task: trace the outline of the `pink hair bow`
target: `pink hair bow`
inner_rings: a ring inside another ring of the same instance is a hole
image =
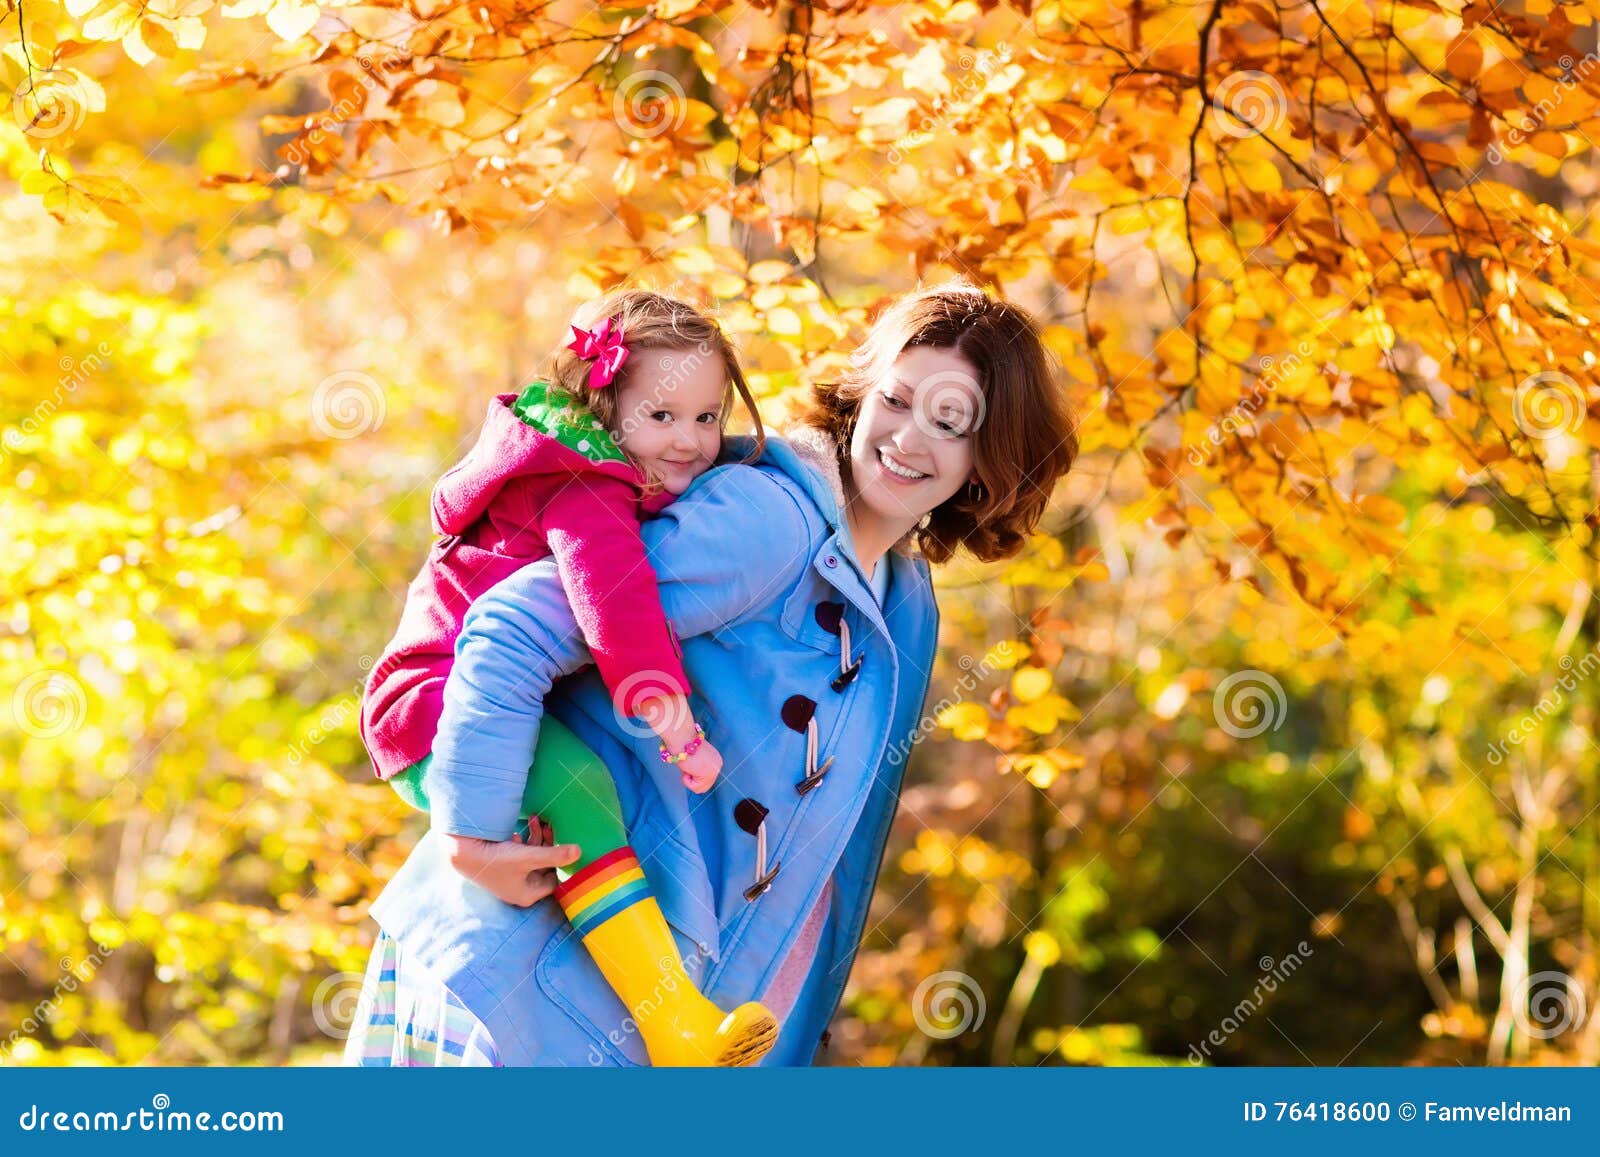
[[[613,320],[608,318],[598,330],[590,331],[575,325],[571,326],[574,337],[567,347],[577,353],[582,358],[595,360],[589,372],[588,385],[591,389],[601,389],[611,384],[627,359],[629,350],[623,345],[624,338],[620,329],[613,329]]]

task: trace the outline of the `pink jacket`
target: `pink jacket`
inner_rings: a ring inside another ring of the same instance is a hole
[[[655,695],[690,692],[676,639],[666,619],[639,532],[640,515],[657,513],[673,499],[668,493],[641,498],[642,475],[626,462],[592,460],[518,418],[511,408],[517,394],[496,395],[474,449],[440,479],[432,494],[432,519],[439,538],[409,588],[399,628],[367,680],[359,730],[382,780],[429,755],[442,712],[443,691],[468,607],[476,597],[527,564],[553,555],[578,625],[618,709],[631,716],[641,702]]]

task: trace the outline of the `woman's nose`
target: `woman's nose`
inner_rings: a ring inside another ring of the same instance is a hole
[[[923,435],[915,421],[907,420],[894,434],[891,439],[896,449],[906,456],[912,456],[920,453],[924,448]]]

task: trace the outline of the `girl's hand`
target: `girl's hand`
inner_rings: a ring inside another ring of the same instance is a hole
[[[695,751],[678,764],[684,786],[696,794],[703,794],[710,790],[722,768],[723,762],[721,754],[707,739]]]
[[[525,908],[551,894],[556,886],[554,868],[574,863],[580,856],[579,846],[570,844],[551,846],[550,828],[535,817],[529,820],[529,834],[526,841],[518,835],[501,842],[455,835],[444,835],[447,854],[453,868],[507,904]]]
[[[685,696],[673,695],[651,699],[640,704],[640,714],[670,752],[681,752],[697,738],[696,723]],[[700,795],[710,790],[723,765],[722,756],[707,738],[677,765],[685,787]]]

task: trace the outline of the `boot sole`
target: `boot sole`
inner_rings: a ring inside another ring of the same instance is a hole
[[[726,1041],[715,1063],[717,1067],[745,1067],[759,1060],[768,1053],[778,1037],[779,1027],[774,1017],[768,1015],[745,1025],[739,1033]]]

